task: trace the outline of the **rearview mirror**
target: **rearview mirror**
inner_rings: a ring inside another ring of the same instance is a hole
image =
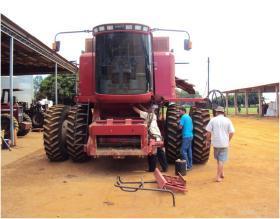
[[[60,49],[60,41],[56,41],[52,43],[52,49],[56,52],[58,52]]]
[[[192,43],[189,39],[185,39],[184,42],[184,50],[190,50],[192,47]]]

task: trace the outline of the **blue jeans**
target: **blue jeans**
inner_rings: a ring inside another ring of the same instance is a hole
[[[186,137],[188,138],[183,138],[182,141],[181,151],[181,155],[184,160],[186,160],[186,164],[187,164],[186,168],[192,168],[192,141],[193,137]]]

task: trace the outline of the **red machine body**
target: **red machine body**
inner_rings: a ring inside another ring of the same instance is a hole
[[[137,24],[109,24],[97,26],[93,29],[94,37],[89,40],[91,47],[87,46],[87,51],[80,56],[80,64],[78,96],[76,98],[77,103],[88,104],[93,108],[92,113],[92,117],[88,132],[88,139],[85,149],[86,153],[91,156],[111,156],[115,157],[132,156],[143,156],[154,152],[156,148],[163,146],[163,141],[158,142],[148,139],[147,123],[136,114],[132,109],[132,105],[140,104],[148,108],[152,104],[158,104],[161,108],[171,99],[176,101],[176,94],[175,59],[173,53],[169,51],[169,37],[153,37],[151,29],[145,25]],[[185,83],[186,86],[193,90],[192,85]]]
[[[175,62],[174,55],[170,52],[165,51],[167,52],[154,52],[154,62],[155,88],[155,95],[159,96],[167,100],[170,98],[176,98],[176,94],[175,87],[176,89],[175,74]]]
[[[7,132],[9,132],[10,126],[9,122],[10,118],[10,90],[8,89],[4,89],[2,90],[1,101],[1,106],[0,104],[1,112],[1,123],[2,129],[3,129]],[[32,123],[30,121],[26,121],[24,117],[24,113],[23,106],[18,103],[14,100],[13,110],[13,114],[14,120],[16,120],[19,126],[18,128],[20,131],[20,133],[25,133],[27,134],[32,127]],[[14,89],[14,91],[20,91],[20,89]],[[22,134],[22,135],[20,134],[22,136],[24,135]]]

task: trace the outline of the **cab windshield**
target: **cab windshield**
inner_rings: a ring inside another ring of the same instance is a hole
[[[152,70],[151,65],[152,61],[151,56],[151,39],[150,35],[138,33],[117,32],[115,33],[111,33],[101,34],[96,36],[96,81],[97,93],[104,94],[141,94],[149,92],[152,88]]]

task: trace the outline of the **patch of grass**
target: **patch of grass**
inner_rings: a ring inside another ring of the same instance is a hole
[[[258,114],[257,109],[259,108],[255,107],[251,107],[249,108],[248,109],[248,114]],[[228,109],[228,113],[231,114],[235,114],[235,108],[233,107],[229,107]],[[246,114],[246,108],[244,107],[242,107],[240,112],[236,112],[239,114]]]

